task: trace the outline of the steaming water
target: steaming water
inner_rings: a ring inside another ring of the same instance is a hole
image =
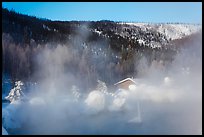
[[[166,85],[167,77],[163,77],[163,81],[157,82],[160,84],[149,84],[146,79],[140,80],[135,87],[130,85],[131,90],[129,91],[123,90],[115,92],[116,97],[111,96],[111,94],[107,95],[101,91],[94,90],[87,94],[83,94],[84,98],[80,98],[78,102],[75,101],[74,97],[70,94],[61,93],[61,95],[55,94],[43,96],[39,95],[32,96],[28,102],[21,103],[15,110],[17,112],[13,115],[15,120],[21,118],[23,124],[21,128],[8,130],[9,134],[200,134],[200,121],[199,117],[201,117],[200,113],[200,102],[195,100],[200,97],[196,96],[193,97],[185,96],[185,92],[190,93],[190,91],[185,91],[191,86],[185,85],[187,89],[179,88],[176,83],[171,83],[173,86]],[[198,108],[194,106],[198,104]],[[111,105],[113,109],[109,109]]]
[[[201,43],[188,49],[183,50],[175,59],[172,63],[171,67],[164,71],[159,71],[150,67],[148,71],[144,73],[143,69],[141,73],[145,75],[139,79],[135,79],[137,85],[131,85],[128,91],[124,90],[110,91],[104,82],[102,88],[97,88],[89,91],[89,93],[83,92],[83,89],[72,88],[74,85],[69,85],[70,81],[74,81],[74,76],[64,71],[64,64],[71,59],[65,55],[70,55],[69,50],[62,46],[58,46],[55,50],[51,51],[47,49],[39,56],[39,63],[41,67],[39,74],[45,77],[38,82],[37,88],[31,88],[31,92],[29,92],[27,101],[20,101],[20,103],[13,103],[3,107],[3,125],[9,134],[202,134],[202,59],[202,50]],[[144,67],[144,62],[141,61]]]

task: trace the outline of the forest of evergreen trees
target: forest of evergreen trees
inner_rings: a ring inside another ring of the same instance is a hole
[[[123,37],[117,33],[127,33],[127,35],[132,34],[134,30],[122,27],[122,25],[112,21],[108,21],[104,20],[100,21],[52,21],[24,15],[2,8],[2,27],[3,73],[11,75],[13,80],[20,79],[34,81],[39,78],[33,75],[38,71],[38,65],[35,59],[39,52],[46,48],[54,49],[59,45],[65,45],[70,51],[71,60],[64,65],[66,69],[80,80],[82,76],[86,86],[93,85],[99,79],[111,85],[117,81],[127,77],[137,76],[138,72],[137,65],[140,59],[144,57],[147,61],[148,66],[156,62],[156,64],[166,66],[172,61],[176,51],[175,49],[165,48],[153,48],[149,47],[144,44],[140,45],[135,39],[131,39],[128,37]],[[138,35],[135,37],[140,37],[140,35],[151,35],[155,39],[159,41],[162,34],[156,34],[152,32],[145,34],[138,30]]]

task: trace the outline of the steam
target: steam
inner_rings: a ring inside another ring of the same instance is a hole
[[[202,63],[201,42],[199,41],[190,44],[187,48],[182,50],[175,58],[170,67],[164,70],[154,66],[148,67],[146,59],[142,58],[138,67],[140,78],[135,77],[136,85],[129,85],[129,91],[124,90],[110,91],[103,82],[98,81],[98,87],[92,89],[87,93],[79,86],[78,81],[72,73],[67,70],[67,63],[73,60],[74,54],[69,46],[65,45],[59,45],[55,48],[49,48],[49,43],[36,58],[39,69],[37,75],[41,77],[38,83],[38,88],[32,89],[28,96],[28,102],[21,102],[18,104],[10,104],[9,108],[16,105],[19,107],[14,107],[15,113],[10,114],[13,119],[18,123],[20,122],[23,129],[19,134],[202,134],[202,75]]]

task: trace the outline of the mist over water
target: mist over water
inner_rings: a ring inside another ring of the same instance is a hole
[[[37,74],[42,77],[38,82],[37,88],[33,89],[27,94],[28,98],[28,102],[21,102],[9,105],[8,110],[12,108],[15,113],[9,114],[23,127],[17,131],[9,131],[15,134],[202,134],[202,39],[198,38],[199,41],[194,41],[184,48],[178,53],[169,67],[164,70],[152,64],[151,67],[143,67],[147,66],[145,59],[141,59],[137,69],[138,69],[140,77],[134,76],[136,82],[136,86],[130,88],[130,91],[123,90],[111,91],[104,82],[102,88],[91,89],[87,94],[80,86],[73,89],[73,85],[79,85],[78,81],[73,74],[66,69],[66,63],[73,59],[71,49],[64,45],[59,45],[55,48],[46,48],[42,50],[36,58],[39,68]],[[139,110],[138,108],[139,101]]]

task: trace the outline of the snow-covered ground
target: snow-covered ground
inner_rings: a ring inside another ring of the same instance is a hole
[[[2,125],[2,135],[8,135],[8,134],[4,127]]]
[[[13,129],[12,134],[19,132],[23,134],[29,131],[23,131],[22,127],[26,122],[28,127],[30,126],[30,132],[38,134],[48,134],[52,133],[69,134],[126,134],[124,133],[133,134],[153,134],[162,133],[166,134],[175,133],[185,133],[185,125],[181,124],[184,119],[178,120],[182,115],[187,116],[179,111],[180,107],[183,107],[182,101],[188,100],[188,99],[191,94],[193,87],[189,86],[184,89],[185,81],[179,83],[173,74],[168,76],[164,75],[155,81],[156,80],[148,79],[134,79],[136,85],[130,85],[128,90],[120,89],[116,91],[109,91],[105,83],[99,80],[96,89],[91,91],[87,94],[82,93],[77,86],[73,85],[70,94],[58,94],[52,95],[47,92],[47,95],[34,96],[30,96],[27,101],[22,101],[21,96],[17,100],[13,100],[8,106],[2,108],[2,117],[3,121],[2,126],[3,135],[7,133],[5,129]],[[161,132],[156,128],[151,128],[147,125],[152,124],[156,122],[161,124],[158,128],[166,132]],[[189,79],[191,77],[191,73],[189,69],[189,73],[179,73],[181,79],[185,78]],[[174,128],[173,131],[168,132],[172,125],[174,127],[177,122],[179,126],[175,126],[180,130]],[[169,124],[169,122],[164,120],[167,118],[171,120],[177,119],[176,122]],[[9,95],[17,95],[12,91],[18,91],[12,89]],[[16,86],[22,86],[21,82],[16,82]],[[190,106],[186,106],[187,110],[192,107],[190,102]],[[171,107],[177,104],[179,105],[176,107]],[[190,98],[194,101],[194,96]],[[198,134],[195,130],[191,131]],[[135,126],[138,130],[134,130]],[[189,122],[193,120],[186,120]],[[191,124],[195,125],[199,127],[194,123]],[[114,123],[117,123],[114,127]],[[170,124],[170,127],[166,126]]]

